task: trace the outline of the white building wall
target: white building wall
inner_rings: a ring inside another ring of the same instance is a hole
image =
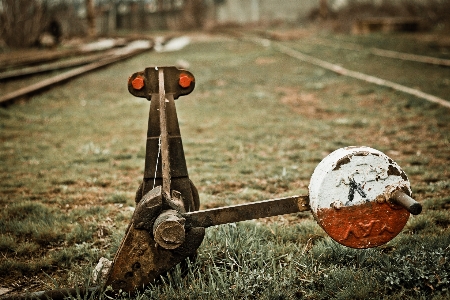
[[[240,24],[280,20],[290,22],[294,22],[306,18],[312,10],[319,7],[320,0],[223,0],[219,1],[215,0],[207,0],[207,3],[214,4],[216,22],[220,24],[227,23],[236,23]],[[362,3],[371,3],[376,5],[380,5],[384,3],[397,4],[405,3],[405,0],[328,0],[329,10],[338,10],[351,3],[359,2]],[[408,0],[408,2],[425,3],[429,2],[430,0]],[[449,0],[431,0],[437,2],[448,2]]]

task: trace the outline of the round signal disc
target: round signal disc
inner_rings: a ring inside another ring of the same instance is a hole
[[[323,159],[316,168],[311,178],[309,188],[310,205],[314,216],[321,227],[336,241],[343,245],[354,248],[369,248],[379,246],[393,239],[404,227],[409,217],[409,212],[405,209],[388,201],[390,196],[393,191],[400,189],[407,194],[411,195],[410,184],[406,175],[394,161],[380,151],[367,147],[347,147],[336,150]]]

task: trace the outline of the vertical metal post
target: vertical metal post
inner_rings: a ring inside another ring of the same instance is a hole
[[[169,155],[169,148],[167,127],[166,104],[165,88],[164,79],[164,72],[162,68],[158,69],[159,93],[159,100],[160,108],[159,106],[160,118],[161,147],[162,168],[163,188],[163,194],[166,199],[171,199],[171,195],[170,191],[171,185],[170,164]]]
[[[136,202],[140,201],[143,196],[157,186],[162,186],[161,195],[170,203],[182,201],[186,211],[193,211],[199,208],[198,193],[189,178],[183,148],[180,130],[176,111],[175,100],[181,96],[189,94],[195,88],[195,78],[190,72],[172,67],[151,67],[132,75],[129,80],[128,85],[130,93],[138,97],[146,98],[151,101],[148,122],[144,176],[143,182],[136,194]],[[181,196],[173,196],[175,191],[179,192]]]

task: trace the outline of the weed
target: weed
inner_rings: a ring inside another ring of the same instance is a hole
[[[426,199],[422,204],[424,209],[430,209],[434,210],[445,209],[449,209],[450,207],[450,197],[445,197],[443,198],[434,198]]]
[[[0,234],[0,252],[10,252],[15,251],[15,250],[17,246],[16,240],[11,236],[2,234],[1,236]]]
[[[128,196],[124,193],[115,193],[111,195],[106,199],[107,204],[108,203],[120,203],[124,204],[127,202],[128,198]]]
[[[71,244],[75,243],[79,243],[88,242],[92,240],[96,229],[96,225],[92,223],[87,224],[89,225],[74,224],[74,225],[66,236],[65,240],[69,243]]]

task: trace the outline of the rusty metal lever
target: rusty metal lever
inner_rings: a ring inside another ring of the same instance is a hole
[[[172,67],[153,67],[134,74],[129,78],[128,87],[132,95],[146,98],[151,101],[148,127],[144,179],[136,194],[136,208],[129,227],[115,257],[106,281],[114,290],[131,291],[149,284],[186,258],[195,254],[203,239],[206,227],[311,210],[318,223],[334,240],[348,247],[359,248],[376,247],[389,241],[401,231],[411,214],[421,213],[421,205],[412,199],[410,185],[406,175],[396,163],[379,151],[368,147],[348,147],[337,150],[326,157],[316,168],[310,181],[309,195],[287,197],[199,211],[199,199],[197,190],[189,179],[182,144],[174,100],[180,96],[189,94],[194,89],[195,79],[190,72]]]
[[[215,208],[186,213],[182,215],[186,220],[186,226],[201,227],[204,228],[224,224],[248,220],[301,212],[310,210],[308,196],[293,196],[284,198],[266,200],[224,207]]]
[[[164,71],[161,67],[158,71],[159,93],[159,108],[160,130],[161,153],[162,159],[162,179],[163,181],[162,185],[163,189],[163,193],[166,199],[171,199],[170,186],[171,181],[170,172],[169,146],[168,137],[167,120],[166,107],[166,100],[164,78]]]
[[[129,78],[128,87],[130,93],[138,97],[146,98],[151,101],[148,126],[144,178],[136,194],[136,208],[124,238],[115,256],[104,286],[112,285],[113,290],[130,292],[147,285],[185,259],[195,254],[204,237],[204,228],[193,227],[185,228],[184,219],[180,214],[198,209],[199,205],[198,193],[188,176],[174,100],[183,95],[189,94],[195,86],[195,78],[190,72],[172,67],[153,67],[134,74]]]

